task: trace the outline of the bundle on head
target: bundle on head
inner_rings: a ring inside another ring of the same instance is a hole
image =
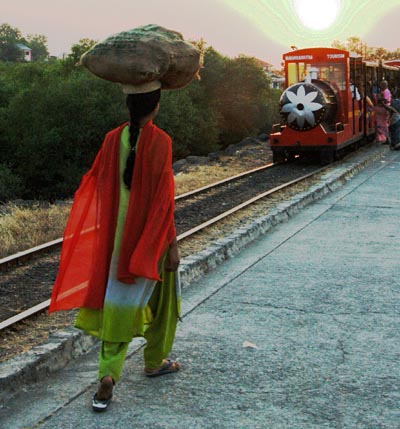
[[[162,89],[175,89],[183,87],[191,81],[200,67],[200,52],[194,45],[185,41],[180,33],[155,25],[147,25],[116,34],[97,44],[82,56],[81,63],[97,76],[107,80],[130,86],[139,86],[157,82]],[[156,87],[151,86],[150,91]]]
[[[176,89],[187,85],[197,73],[200,67],[200,51],[193,45],[185,41],[180,33],[155,25],[147,25],[116,34],[97,44],[81,57],[81,64],[98,77],[122,84],[124,92],[128,94],[127,103],[130,114],[130,151],[123,177],[126,186],[130,189],[135,161],[135,148],[140,129],[140,120],[156,108],[160,95],[160,89]]]

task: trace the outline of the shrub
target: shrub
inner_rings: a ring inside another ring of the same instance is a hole
[[[8,162],[24,183],[26,198],[61,198],[70,195],[76,188],[82,175],[89,167],[107,131],[126,119],[122,95],[119,89],[111,83],[94,78],[82,70],[75,71],[62,80],[57,73],[48,73],[43,69],[41,73],[32,72],[31,67],[27,67],[19,71],[20,84],[24,87],[9,101],[6,117],[2,119],[8,132],[4,139],[8,147],[12,147],[12,154],[8,153]],[[33,84],[28,79],[33,79]]]
[[[0,63],[0,161],[4,183],[3,198],[9,198],[19,193],[25,198],[57,199],[71,196],[78,185],[83,174],[90,166],[107,132],[128,119],[124,96],[118,85],[94,77],[82,68],[74,66],[73,61],[55,61],[50,63],[10,64]],[[204,67],[201,71],[202,80],[193,82],[185,88],[177,91],[165,91],[162,95],[160,112],[154,121],[172,137],[175,160],[190,155],[205,155],[262,131],[268,133],[277,111],[277,94],[269,88],[269,80],[256,59],[242,56],[232,59],[222,56],[211,48],[205,51]],[[7,189],[11,180],[12,190]]]
[[[163,129],[171,136],[173,143],[173,153],[175,159],[181,159],[191,154],[196,155],[205,155],[218,149],[218,124],[213,109],[201,100],[194,97],[192,94],[199,90],[197,82],[193,82],[187,87],[178,91],[166,91],[162,93],[159,113],[155,119],[155,123]]]
[[[3,164],[0,164],[0,201],[5,202],[11,199],[15,199],[20,197],[22,193],[23,189],[22,185],[22,181],[17,175],[13,173],[9,167]]]

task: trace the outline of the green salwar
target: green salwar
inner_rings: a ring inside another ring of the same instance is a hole
[[[98,378],[100,382],[103,377],[108,375],[111,376],[115,383],[119,380],[122,372],[123,366],[128,348],[129,343],[115,343],[111,342],[103,341],[101,345],[99,356],[99,365]]]
[[[147,368],[156,368],[161,366],[163,359],[167,358],[172,348],[175,336],[177,321],[179,317],[175,286],[174,281],[175,273],[166,273],[170,280],[164,283],[158,282],[148,304],[152,314],[156,314],[154,318],[147,326],[144,333],[146,344],[144,348],[144,366]],[[127,342],[115,342],[103,341],[99,356],[99,368],[98,379],[101,380],[104,376],[109,375],[113,378],[114,382],[119,381],[129,343]]]

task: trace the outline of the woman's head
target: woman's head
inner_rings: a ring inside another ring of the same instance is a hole
[[[380,89],[383,90],[387,89],[388,87],[388,82],[386,80],[382,80],[380,83]]]
[[[130,115],[131,122],[138,123],[143,118],[154,112],[158,105],[160,99],[161,91],[162,90],[158,89],[152,92],[132,94],[127,95],[126,102]]]
[[[130,147],[131,149],[126,164],[123,176],[124,183],[129,190],[130,190],[134,167],[136,154],[136,144],[140,131],[140,127],[143,126],[142,120],[150,115],[154,112],[154,117],[157,112],[161,93],[161,89],[157,89],[151,92],[132,94],[127,95],[126,102],[130,114],[129,137]]]

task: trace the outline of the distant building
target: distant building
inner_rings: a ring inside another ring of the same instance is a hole
[[[23,59],[28,62],[31,62],[32,60],[32,49],[28,47],[21,43],[18,43],[17,46],[22,52],[23,50]]]
[[[267,62],[259,59],[257,59],[257,60],[260,64],[266,73],[269,74],[271,73],[273,68],[273,64]]]
[[[275,73],[271,73],[270,77],[271,81],[271,87],[274,89],[283,89],[285,84],[285,77],[281,75]]]
[[[273,64],[267,62],[262,60],[257,59],[257,60],[260,64],[265,72],[267,74],[271,81],[271,88],[276,89],[283,89],[285,81],[283,74],[273,68]]]

